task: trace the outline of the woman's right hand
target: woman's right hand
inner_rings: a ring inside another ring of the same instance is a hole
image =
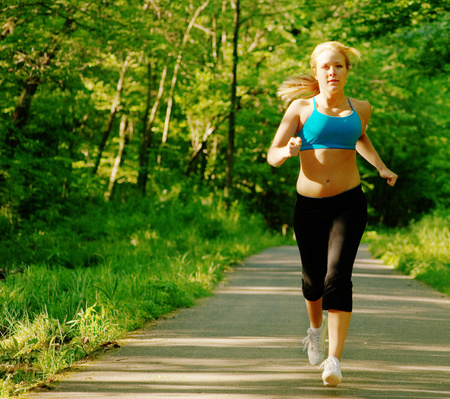
[[[291,137],[286,147],[287,153],[287,157],[289,157],[298,156],[299,154],[302,143],[302,141],[300,137]]]

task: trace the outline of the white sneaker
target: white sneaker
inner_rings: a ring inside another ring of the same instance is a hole
[[[335,387],[342,381],[342,377],[341,368],[339,360],[335,357],[329,357],[322,363],[319,369],[323,368],[324,370],[322,374],[322,378],[325,386]]]
[[[309,361],[311,365],[317,365],[321,363],[325,358],[325,342],[327,331],[327,319],[324,315],[320,334],[315,334],[310,327],[307,331],[308,335],[301,341],[304,345],[304,352],[308,347],[308,355]]]

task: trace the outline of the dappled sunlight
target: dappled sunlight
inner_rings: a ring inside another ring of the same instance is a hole
[[[353,278],[372,278],[391,279],[396,279],[411,280],[414,279],[410,276],[401,275],[397,275],[391,274],[393,275],[387,275],[363,273],[354,272],[353,274]]]
[[[342,361],[344,381],[337,389],[324,387],[318,367],[309,364],[301,342],[309,325],[301,289],[301,268],[298,264],[298,249],[289,247],[279,262],[280,248],[272,256],[270,250],[250,258],[251,262],[238,267],[228,274],[228,283],[216,289],[214,297],[204,300],[196,307],[179,311],[175,317],[153,323],[150,327],[131,333],[122,342],[122,348],[109,353],[99,362],[88,362],[79,365],[78,372],[58,385],[57,391],[47,392],[42,398],[72,399],[81,398],[123,398],[244,399],[324,399],[329,398],[352,399],[448,399],[450,395],[450,348],[442,333],[448,330],[449,299],[441,296],[397,273],[377,261],[358,259],[355,266],[354,314]]]
[[[359,258],[357,257],[355,261],[355,266],[366,267],[373,265],[377,265],[377,268],[386,269],[393,269],[393,267],[391,266],[385,265],[382,260],[370,258],[371,259]]]
[[[430,346],[425,344],[406,344],[398,343],[398,344],[375,339],[367,340],[349,339],[348,344],[352,345],[356,348],[365,350],[366,351],[374,351],[370,356],[378,356],[374,353],[377,351],[381,354],[387,352],[391,356],[394,354],[405,356],[426,356],[441,357],[446,359],[450,358],[450,349],[441,346],[433,345]],[[423,364],[419,366],[393,366],[394,368],[401,367],[434,370],[450,372],[450,362],[448,366],[443,365],[435,366],[431,365],[423,366]],[[366,364],[363,368],[370,370]],[[381,346],[384,350],[379,350]],[[423,362],[423,358],[419,360]]]
[[[301,296],[302,294],[300,287],[257,287],[245,286],[243,287],[224,287],[216,290],[216,294],[225,294],[248,295],[255,295],[259,294],[262,295],[292,295]]]
[[[381,301],[388,301],[405,302],[426,303],[430,303],[444,305],[450,305],[450,298],[446,297],[442,298],[431,298],[407,296],[387,295],[364,294],[360,293],[355,293],[354,296],[355,299],[360,299],[374,301],[376,302]]]
[[[166,347],[175,346],[198,347],[236,347],[259,348],[279,348],[286,347],[286,345],[298,345],[300,339],[291,337],[221,337],[210,338],[198,337],[181,337],[169,338],[163,337],[144,341],[140,340],[135,342],[140,346],[162,346]],[[127,345],[135,345],[134,340],[127,341]]]
[[[381,272],[394,270],[394,267],[392,266],[385,265],[381,260],[371,259],[356,259],[354,265],[354,270],[372,270],[381,271]]]
[[[255,259],[245,263],[246,267],[253,268],[255,264],[256,266],[261,265],[269,265],[273,266],[274,265],[274,261],[270,259]],[[298,259],[277,259],[275,263],[276,263],[277,267],[279,265],[283,266],[284,265],[290,265],[299,266],[300,264],[300,258],[298,255]]]
[[[432,397],[439,397],[446,398],[450,397],[450,391],[442,392],[443,391],[432,390],[414,389],[406,387],[398,388],[389,386],[381,387],[377,385],[376,387],[371,387],[363,388],[361,389],[377,391],[382,393],[384,391],[387,393],[397,392],[404,393],[406,396],[408,393],[421,395],[419,396],[407,396],[410,397],[424,398],[423,394],[433,394],[439,396],[429,396]]]
[[[294,270],[294,268],[288,268],[284,269],[280,267],[275,267],[271,268],[265,267],[257,267],[253,266],[249,267],[243,266],[245,267],[237,267],[233,270],[236,271],[242,272],[244,273],[263,272],[266,274],[270,274],[275,273],[279,274],[281,273],[284,275],[300,275],[301,273],[300,268],[301,270],[300,264],[299,262],[297,266]]]
[[[141,357],[137,363],[132,357],[107,357],[102,365],[94,364],[83,367],[77,381],[66,382],[56,396],[49,392],[48,397],[69,398],[77,398],[80,391],[89,392],[89,397],[96,397],[92,389],[95,384],[95,392],[107,393],[108,397],[114,397],[119,391],[136,398],[170,398],[230,398],[234,399],[267,398],[325,398],[329,397],[370,399],[375,398],[403,398],[407,396],[413,398],[447,398],[449,391],[437,389],[441,381],[448,377],[449,369],[419,365],[400,365],[385,361],[373,361],[367,362],[347,360],[344,364],[345,382],[337,389],[326,388],[322,386],[317,368],[308,365],[305,359],[290,360],[283,357],[266,359],[234,358],[220,357],[227,352],[216,353],[214,357],[179,357],[175,356],[162,357],[156,356]]]
[[[388,310],[381,308],[362,308],[358,307],[353,309],[353,314],[368,315],[377,315],[377,319],[394,319],[398,320],[403,319],[408,319],[412,321],[435,321],[444,323],[448,321],[448,317],[441,315],[438,317],[431,313],[421,312],[419,315],[419,311],[413,308],[411,309],[407,309],[401,308],[392,310]]]

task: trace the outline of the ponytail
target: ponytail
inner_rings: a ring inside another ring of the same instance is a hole
[[[304,74],[290,77],[286,81],[282,83],[277,92],[278,95],[283,101],[290,102],[299,97],[302,97],[306,99],[316,96],[320,93],[318,81],[314,77],[310,75]]]

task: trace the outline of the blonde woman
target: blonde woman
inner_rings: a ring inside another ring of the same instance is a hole
[[[351,67],[350,57],[360,58],[359,52],[338,42],[326,42],[317,46],[311,56],[311,65],[313,76],[305,75],[291,78],[279,88],[280,98],[291,102],[282,120],[268,153],[268,162],[273,166],[281,166],[288,158],[300,155],[300,169],[297,185],[297,200],[294,212],[294,228],[302,262],[302,286],[310,323],[307,336],[303,341],[311,364],[323,367],[322,378],[326,386],[337,386],[342,380],[340,361],[351,317],[352,307],[352,283],[351,278],[354,261],[367,220],[367,202],[361,188],[356,159],[356,151],[373,165],[390,186],[394,186],[398,176],[387,168],[372,145],[366,132],[366,128],[372,109],[368,102],[346,97],[344,93],[345,84]],[[329,340],[328,355],[325,358],[325,340],[327,331]],[[323,314],[323,310],[328,310],[328,320]]]

